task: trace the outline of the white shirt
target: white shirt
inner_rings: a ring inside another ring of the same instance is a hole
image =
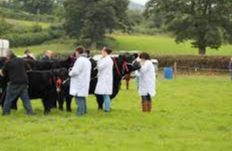
[[[75,96],[85,97],[89,95],[89,90],[91,75],[91,63],[88,58],[86,58],[82,56],[81,56],[79,57],[78,57],[72,69],[69,74],[70,78],[71,76],[70,89],[70,95]]]
[[[104,95],[112,95],[113,91],[113,61],[111,57],[109,56],[107,56],[99,60],[97,65],[98,71],[98,80],[97,85],[95,90],[95,94]]]

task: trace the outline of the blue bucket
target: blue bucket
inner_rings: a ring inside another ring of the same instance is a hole
[[[172,80],[173,78],[173,68],[171,67],[165,67],[164,70],[164,78],[168,80]]]

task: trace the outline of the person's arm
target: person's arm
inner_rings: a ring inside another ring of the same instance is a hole
[[[104,69],[108,66],[108,61],[104,59],[99,61],[98,60],[97,67],[99,71],[100,71]]]
[[[140,77],[140,73],[137,69],[135,72],[135,75],[136,77]]]
[[[1,69],[0,72],[0,76],[2,76],[3,78],[4,75]]]
[[[77,76],[82,72],[83,68],[83,63],[77,60],[74,65],[72,69],[69,73],[69,75],[70,77]]]
[[[144,62],[143,64],[142,62],[141,69],[140,67],[139,72],[145,72],[149,69],[149,65],[148,62]]]

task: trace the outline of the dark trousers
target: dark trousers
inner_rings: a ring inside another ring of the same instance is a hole
[[[26,114],[31,114],[33,113],[31,104],[30,99],[28,93],[28,86],[25,84],[8,84],[6,91],[6,96],[3,107],[3,115],[10,114],[10,110],[12,103],[16,98],[17,100],[17,97],[20,97],[23,103],[23,105],[26,110]]]
[[[151,96],[149,94],[145,96],[140,97],[142,98],[142,101],[151,101]]]
[[[81,116],[87,113],[87,109],[86,98],[84,97],[76,97],[76,102],[78,107],[77,108],[77,115],[80,116]]]

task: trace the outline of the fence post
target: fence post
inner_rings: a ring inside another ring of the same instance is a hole
[[[176,80],[177,72],[177,62],[174,62],[174,77]]]

